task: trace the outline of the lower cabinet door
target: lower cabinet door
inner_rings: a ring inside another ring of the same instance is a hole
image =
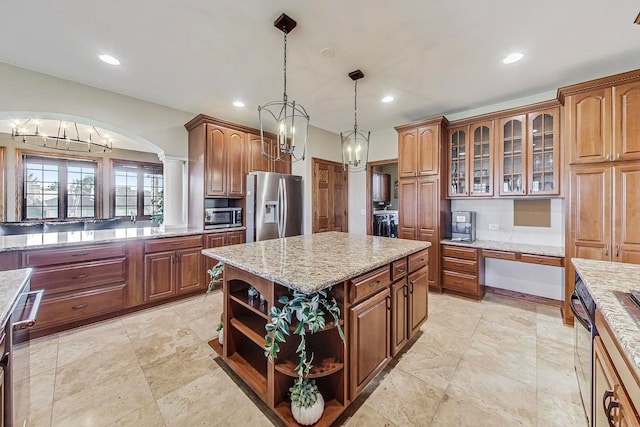
[[[391,354],[394,358],[399,353],[408,341],[408,318],[407,314],[408,308],[408,287],[405,277],[403,279],[393,284],[391,288],[392,309],[391,326]]]
[[[409,338],[413,337],[427,319],[428,315],[428,291],[429,285],[428,272],[429,268],[426,266],[411,274],[407,279],[408,285],[408,302]]]
[[[351,399],[354,399],[371,380],[386,366],[390,359],[391,328],[390,321],[391,301],[390,292],[388,288],[381,291],[359,304],[350,309],[350,352],[351,356],[350,367],[350,391]]]
[[[201,248],[196,248],[180,250],[176,251],[177,279],[177,293],[183,293],[206,288],[205,284],[202,280],[202,261]]]
[[[145,302],[152,301],[172,296],[176,294],[175,277],[175,250],[168,252],[163,252],[148,254],[144,257],[145,266],[144,283]]]

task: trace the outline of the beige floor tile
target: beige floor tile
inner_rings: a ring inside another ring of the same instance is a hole
[[[457,312],[462,312],[467,314],[480,315],[483,313],[486,308],[483,302],[448,294],[443,294],[434,311],[440,312],[444,311]]]
[[[474,337],[480,337],[486,340],[502,347],[505,351],[514,350],[522,352],[526,352],[535,355],[537,338],[535,332],[535,327],[531,328],[529,333],[521,331],[521,329],[513,328],[510,324],[502,322],[493,322],[485,319],[481,319],[478,324],[474,332]]]
[[[495,323],[500,324],[529,333],[535,334],[537,318],[536,305],[530,302],[497,296],[493,294],[487,294],[484,300],[489,299],[485,302],[486,308],[482,315],[482,319]]]
[[[537,427],[557,426],[568,427],[587,427],[587,420],[581,403],[567,402],[554,396],[543,392],[538,392]]]
[[[561,365],[569,369],[573,369],[574,363],[574,350],[573,343],[570,344],[563,341],[559,341],[551,338],[538,336],[537,341],[537,357],[556,364]]]
[[[402,355],[394,369],[399,369],[420,379],[435,388],[445,390],[458,365],[459,359],[450,355],[437,350],[422,340],[417,340],[407,352]]]
[[[410,374],[398,369],[393,369],[386,374],[377,387],[366,400],[366,404],[373,408],[379,413],[396,425],[407,426],[424,426],[428,424],[444,394],[444,390],[436,388]]]
[[[158,400],[158,406],[168,427],[199,426],[271,426],[272,424],[241,390],[228,376],[223,370],[219,369],[208,375],[204,375]]]
[[[564,325],[561,318],[549,310],[539,308],[537,315],[537,335],[542,337],[555,339],[555,340],[564,342],[568,344],[573,344],[574,338],[574,331],[573,327]]]
[[[96,427],[112,425],[117,418],[123,414],[128,414],[154,402],[153,394],[140,367],[135,367],[116,376],[100,384],[94,383],[88,383],[85,389],[78,393],[53,402],[52,426],[78,426],[89,425]]]
[[[490,408],[498,418],[512,419],[514,423],[522,425],[535,425],[536,415],[536,388],[488,370],[479,365],[462,360],[446,392],[448,396],[463,402],[467,402],[477,408]]]
[[[206,342],[218,336],[216,329],[223,309],[221,296],[215,295],[209,295],[206,299],[202,297],[192,300],[187,304],[176,306],[175,311],[185,322],[188,326],[201,340]]]
[[[144,426],[153,427],[165,427],[166,425],[158,407],[156,402],[153,402],[131,412],[113,423],[113,427],[140,427]]]
[[[440,305],[433,312],[429,314],[428,322],[442,326],[452,330],[467,333],[472,333],[475,329],[481,317],[481,313],[468,312],[459,310],[455,310],[451,311],[447,308]]]
[[[396,425],[376,411],[367,404],[363,404],[354,415],[349,418],[343,425],[350,427],[369,427],[373,426],[386,427],[395,427]]]
[[[48,371],[37,374],[30,377],[30,408],[33,410],[43,407],[51,406],[54,399],[54,390],[56,375],[56,369],[54,368]]]
[[[560,307],[543,304],[536,304],[536,310],[538,314],[559,319],[562,319],[562,314],[561,309]]]
[[[556,397],[559,401],[578,404],[581,402],[580,397],[579,390],[575,373],[574,367],[566,364],[561,365],[539,358],[537,365],[537,382],[538,392],[546,393]]]
[[[421,327],[422,334],[418,341],[423,342],[431,348],[437,349],[454,357],[460,358],[466,350],[469,344],[473,331],[456,331],[440,324],[430,318]]]
[[[118,320],[112,320],[106,322],[87,326],[60,334],[59,340],[57,368],[94,354],[97,355],[106,351],[128,345],[129,341],[124,328],[122,321]]]
[[[58,345],[59,343],[58,334],[36,339],[29,342],[30,350],[30,362],[29,366],[31,375],[36,375],[42,372],[51,370],[52,368],[55,369],[57,363],[58,353]]]
[[[451,397],[445,394],[432,419],[428,425],[431,427],[496,427],[520,425],[523,426],[532,426],[530,424],[507,417],[502,416],[487,405],[476,405],[466,400],[462,400]]]
[[[32,408],[29,415],[29,419],[28,423],[29,427],[51,427],[52,405],[48,405],[36,408]]]

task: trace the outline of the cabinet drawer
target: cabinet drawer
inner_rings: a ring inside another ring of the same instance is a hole
[[[477,293],[478,289],[478,281],[477,277],[465,274],[455,272],[447,271],[443,271],[443,284],[444,288],[456,290],[460,291],[465,292]]]
[[[167,251],[178,249],[193,247],[202,246],[202,235],[198,235],[194,236],[189,236],[177,238],[170,238],[149,240],[145,242],[145,253]]]
[[[69,266],[62,266],[37,269],[33,274],[31,280],[31,285],[32,289],[46,289],[46,295],[70,291],[75,291],[92,287],[114,283],[124,283],[126,274],[126,262],[125,258],[120,258],[111,260],[76,264]]]
[[[473,260],[477,260],[477,251],[476,249],[460,247],[456,246],[444,245],[443,248],[443,256]]]
[[[545,265],[556,266],[563,266],[563,258],[557,257],[545,256],[539,255],[521,254],[521,262],[526,262]]]
[[[391,280],[394,281],[406,275],[407,271],[407,261],[406,257],[401,259],[393,262],[392,267],[392,275]]]
[[[70,249],[47,250],[27,251],[23,253],[23,267],[32,267],[72,263],[119,257],[124,257],[126,254],[126,248],[123,243],[122,245],[109,245],[101,246],[81,247]]]
[[[101,288],[63,296],[56,296],[52,298],[46,297],[42,302],[38,316],[36,327],[41,328],[57,324],[64,323],[114,311],[126,307],[126,285],[122,284],[105,288]]]
[[[421,268],[424,266],[428,265],[428,249],[426,249],[408,256],[408,272],[412,272]]]
[[[448,270],[460,272],[469,273],[474,275],[477,274],[477,261],[472,261],[447,257],[443,257],[443,269]]]
[[[390,283],[390,271],[389,266],[385,266],[363,276],[351,280],[351,302],[359,300],[384,288]]]
[[[484,250],[483,248],[482,252],[482,256],[484,257],[515,261],[516,259],[516,253],[512,252],[508,252],[492,250]]]

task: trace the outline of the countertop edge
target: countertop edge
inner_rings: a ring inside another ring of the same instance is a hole
[[[565,254],[565,248],[561,247],[532,244],[527,243],[505,242],[501,241],[483,240],[479,239],[472,242],[465,242],[455,241],[448,239],[444,239],[439,242],[444,245],[448,245],[466,247],[479,249],[496,250],[522,253],[534,255],[558,257],[559,258],[564,258]]]

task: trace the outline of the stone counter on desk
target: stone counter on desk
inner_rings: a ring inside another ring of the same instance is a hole
[[[564,247],[541,245],[499,241],[487,240],[477,240],[470,242],[457,241],[449,239],[441,240],[442,244],[458,246],[481,249],[493,250],[509,252],[515,252],[536,255],[559,257],[564,257],[565,252]]]

